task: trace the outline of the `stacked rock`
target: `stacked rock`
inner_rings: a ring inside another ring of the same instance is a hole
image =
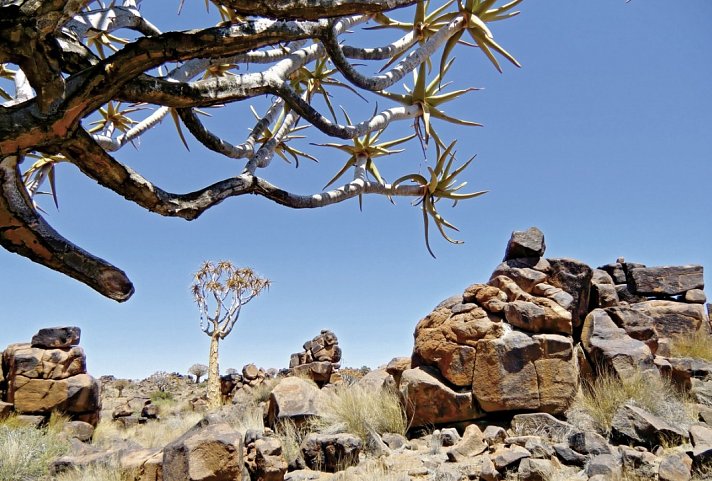
[[[55,410],[69,415],[71,419],[84,421],[96,426],[101,406],[99,382],[87,373],[85,352],[79,345],[81,330],[77,327],[57,327],[42,329],[33,337],[31,343],[11,344],[2,354],[2,369],[6,382],[5,401],[13,405],[14,411],[21,414],[48,416]]]
[[[322,330],[319,335],[303,344],[303,352],[292,354],[290,358],[290,369],[293,374],[310,378],[315,382],[320,385],[327,383],[331,378],[332,373],[340,367],[341,353],[341,349],[338,344],[338,338],[331,330]]]
[[[578,372],[571,333],[585,319],[588,303],[591,269],[583,263],[570,259],[543,259],[545,248],[544,236],[538,228],[531,228],[523,232],[514,232],[507,247],[504,260],[495,270],[487,284],[476,284],[467,288],[463,294],[445,300],[416,325],[412,369],[405,369],[400,375],[400,390],[409,401],[413,426],[464,421],[482,416],[487,412],[519,410],[535,410],[556,414],[564,413],[578,388]]]
[[[224,375],[220,377],[221,387],[221,393],[225,401],[232,399],[243,389],[256,387],[260,385],[269,377],[265,370],[256,366],[255,364],[248,364],[242,367],[241,373],[236,372]]]

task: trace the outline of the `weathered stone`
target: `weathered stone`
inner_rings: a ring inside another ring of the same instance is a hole
[[[591,283],[594,284],[613,285],[615,284],[610,274],[604,270],[600,268],[592,270],[592,276]]]
[[[544,273],[528,267],[515,267],[521,264],[515,260],[513,261],[506,261],[497,266],[491,276],[491,278],[499,276],[505,276],[511,279],[523,290],[530,294],[536,285],[546,282],[548,276]]]
[[[578,389],[579,381],[577,366],[574,357],[573,342],[571,338],[555,334],[539,334],[532,337],[541,345],[542,357],[534,361],[537,378],[540,405],[538,409],[546,413],[560,414],[566,411],[572,402]]]
[[[295,375],[301,377],[306,377],[312,380],[316,383],[320,385],[327,383],[330,379],[333,369],[333,364],[328,361],[315,361],[308,363],[299,365],[293,368],[292,369]]]
[[[574,327],[580,326],[584,319],[588,310],[591,286],[592,270],[589,266],[577,260],[564,258],[560,259],[549,259],[551,270],[549,277],[548,283],[554,286],[562,289],[573,297],[573,301],[569,310],[572,314],[572,322]]]
[[[78,346],[62,349],[46,349],[33,347],[29,344],[15,344],[8,347],[3,355],[4,361],[8,371],[8,378],[12,379],[17,376],[23,376],[27,378],[60,380],[73,376],[86,373],[86,359],[83,349]]]
[[[528,450],[531,454],[533,458],[542,459],[546,458],[546,459],[550,458],[554,456],[555,452],[552,447],[545,442],[541,437],[537,436],[530,436],[525,442],[523,447]]]
[[[2,420],[8,417],[12,412],[13,408],[13,404],[2,401],[0,401],[0,420]]]
[[[641,341],[632,338],[626,334],[625,330],[617,327],[608,314],[602,309],[595,309],[586,317],[581,334],[581,340],[584,348],[590,358],[595,359],[602,363],[605,368],[610,369],[621,378],[625,378],[631,375],[639,369],[647,370],[654,369],[653,356],[648,346]]]
[[[538,409],[540,406],[537,375],[534,361],[541,358],[542,352],[540,344],[533,338],[521,332],[509,331],[502,338],[480,341],[477,348],[477,352],[472,389],[475,397],[484,411],[489,412],[523,409]]]
[[[589,478],[593,478],[595,476],[601,476],[607,480],[619,479],[622,471],[620,461],[616,456],[607,453],[595,455],[590,459],[586,467],[585,471]]]
[[[676,358],[670,357],[667,360],[670,365],[670,376],[675,383],[687,390],[692,389],[692,380],[698,381],[712,376],[712,362],[693,358]],[[707,388],[698,382],[696,382],[696,388],[702,394]]]
[[[546,459],[534,459],[528,458],[522,460],[519,465],[518,472],[518,480],[523,481],[549,481],[555,478],[556,473],[559,471],[561,466],[557,462]]]
[[[677,335],[689,336],[701,329],[705,324],[709,326],[709,321],[703,305],[699,304],[691,304],[673,301],[663,300],[651,300],[633,305],[632,308],[647,315],[653,319],[655,327],[659,337],[673,337]]]
[[[627,284],[616,284],[615,288],[620,302],[626,302],[632,304],[648,301],[647,297],[633,293]]]
[[[359,460],[359,454],[362,448],[362,443],[359,438],[351,434],[337,434],[331,435],[311,433],[304,440],[301,445],[301,451],[307,466],[314,470],[330,472],[335,472],[357,464]]]
[[[518,414],[513,417],[511,423],[511,428],[514,433],[521,436],[538,435],[556,443],[561,443],[567,441],[569,436],[573,433],[579,431],[574,426],[566,422],[562,421],[547,413],[533,413],[529,414]]]
[[[568,445],[576,452],[587,455],[592,455],[611,454],[611,448],[604,437],[594,432],[586,431],[578,431],[569,435],[567,439]]]
[[[473,424],[469,424],[466,428],[462,438],[457,444],[447,451],[448,460],[454,462],[460,462],[482,453],[487,450],[488,445],[484,438],[484,435],[477,425]]]
[[[592,284],[590,303],[590,308],[604,308],[618,305],[620,302],[617,291],[615,286],[611,284]]]
[[[617,447],[621,457],[621,463],[625,473],[637,476],[641,479],[656,479],[659,463],[659,459],[653,454],[640,447],[637,448],[621,445]]]
[[[689,481],[691,478],[692,459],[685,453],[674,453],[663,457],[658,468],[658,479],[661,481]]]
[[[396,450],[407,445],[409,441],[403,435],[395,433],[384,433],[381,437],[384,443],[391,449]]]
[[[500,426],[488,425],[483,432],[483,437],[485,441],[489,445],[500,444],[504,442],[507,437],[507,433],[505,429]]]
[[[268,416],[270,425],[274,426],[279,420],[290,419],[299,422],[309,417],[318,415],[320,411],[321,393],[316,385],[306,380],[294,377],[289,377],[280,381],[271,392],[269,401]]]
[[[397,386],[392,375],[388,373],[385,369],[374,369],[359,379],[356,384],[364,388],[371,390],[379,390],[384,388],[391,389],[396,389]]]
[[[490,454],[490,457],[498,471],[501,471],[508,468],[514,468],[522,459],[531,457],[531,454],[525,448],[515,445],[510,447],[498,447],[494,452]]]
[[[609,264],[599,267],[599,269],[604,271],[609,274],[615,284],[626,284],[627,281],[625,272],[621,263],[613,263],[613,264]]]
[[[58,380],[32,379],[21,376],[15,377],[11,385],[9,400],[14,403],[16,411],[23,413],[49,413],[55,409],[70,414],[98,411],[101,405],[99,396],[100,388],[98,381],[86,374],[80,374],[66,379]]]
[[[692,378],[690,381],[690,393],[696,401],[698,403],[708,406],[712,406],[712,381],[706,381],[698,379]],[[710,416],[710,421],[712,421],[712,416]]]
[[[444,428],[438,432],[440,432],[440,438],[442,447],[449,447],[453,446],[459,442],[462,438],[454,427],[450,427],[448,428]]]
[[[274,437],[263,437],[255,440],[247,445],[247,455],[245,463],[250,473],[250,479],[257,481],[282,481],[288,468],[287,462],[283,454],[281,441]]]
[[[444,380],[439,377],[437,371],[427,366],[422,366],[404,371],[401,378],[400,391],[406,402],[407,415],[412,427],[426,426],[472,420],[480,417],[484,414],[478,410],[473,401],[472,392],[457,392],[445,384]]]
[[[148,419],[158,419],[160,411],[157,405],[147,402],[142,408],[141,412],[141,416]]]
[[[558,458],[566,464],[573,465],[582,466],[588,461],[588,456],[579,453],[575,451],[565,443],[558,443],[553,445],[553,449],[554,449]]]
[[[535,285],[531,293],[537,296],[545,297],[554,301],[565,310],[569,311],[573,302],[573,297],[562,289],[545,283]]]
[[[556,333],[571,334],[572,329],[571,322],[571,314],[559,306],[554,302],[545,298],[536,298],[529,301],[517,300],[506,304],[504,310],[506,320],[512,325],[520,328],[529,332],[551,332]]]
[[[407,369],[412,369],[412,364],[411,357],[394,357],[386,366],[386,370],[393,378],[395,382],[396,386],[400,384],[401,374]]]
[[[463,303],[475,303],[481,306],[489,312],[499,312],[499,306],[508,301],[507,295],[498,288],[487,284],[475,284],[468,287],[463,294]]]
[[[260,374],[259,370],[255,364],[248,364],[242,367],[242,375],[244,379],[251,380],[256,379],[259,375]]]
[[[704,424],[697,424],[691,426],[689,430],[691,440],[694,446],[708,445],[712,447],[712,427],[708,425]]]
[[[508,242],[504,258],[505,261],[511,259],[529,257],[543,257],[546,248],[545,244],[544,235],[542,231],[536,227],[531,227],[524,231],[514,231],[511,236]]]
[[[77,439],[83,442],[87,442],[91,441],[94,431],[94,425],[81,421],[70,421],[65,424],[62,431],[67,437]]]
[[[132,473],[134,481],[163,481],[163,452],[161,449],[153,448],[151,449],[142,449],[122,451],[119,457],[119,464],[124,471]]]
[[[682,294],[691,289],[701,289],[704,287],[703,268],[699,265],[687,265],[685,266],[674,266],[654,267],[634,268],[629,270],[628,282],[633,292],[643,295],[650,296],[660,295],[671,296]]]
[[[707,301],[706,295],[702,289],[691,289],[684,293],[683,300],[688,303],[705,304]]]
[[[226,423],[215,423],[217,424],[198,425],[187,432],[176,440],[166,445],[163,451],[163,476],[165,480],[206,481],[231,481],[241,478],[244,461],[243,454],[243,436]]]
[[[687,439],[688,435],[686,431],[671,424],[659,417],[631,403],[627,403],[619,409],[615,414],[612,421],[612,429],[614,434],[618,437],[625,440],[649,446],[653,446],[658,444],[663,440],[680,440]]]
[[[47,349],[68,348],[79,344],[82,330],[78,327],[56,327],[40,329],[32,338],[31,343],[32,347]]]
[[[605,311],[617,326],[623,328],[630,337],[644,342],[650,349],[653,354],[657,353],[658,343],[658,333],[655,327],[655,320],[643,312],[632,308],[628,306],[618,306],[605,309]]]

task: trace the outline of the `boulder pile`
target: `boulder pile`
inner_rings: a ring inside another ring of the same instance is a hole
[[[221,391],[224,401],[229,401],[239,394],[241,390],[255,388],[263,384],[265,380],[272,377],[262,368],[258,368],[255,364],[248,364],[242,367],[241,373],[235,372],[224,375],[220,377]]]
[[[290,370],[292,374],[299,376],[308,377],[321,386],[329,382],[332,374],[340,367],[341,353],[337,337],[331,330],[322,330],[319,335],[304,343],[302,352],[292,354],[290,358]]]
[[[99,382],[87,373],[85,352],[79,345],[81,332],[78,327],[57,327],[41,329],[30,342],[9,345],[2,354],[2,361],[0,383],[4,405],[3,410],[12,410],[21,415],[40,416],[46,418],[54,411],[59,411],[69,415],[72,420],[84,421],[95,426],[98,422],[101,407]]]

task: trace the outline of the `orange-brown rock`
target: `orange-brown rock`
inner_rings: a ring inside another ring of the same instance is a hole
[[[18,376],[13,379],[8,395],[9,400],[14,403],[16,411],[23,413],[38,414],[49,413],[56,409],[71,414],[77,414],[98,411],[100,407],[100,387],[98,381],[86,374],[82,374],[61,380],[34,379]]]
[[[8,347],[3,355],[8,372],[8,377],[23,376],[29,378],[58,380],[86,373],[86,359],[83,349],[78,346],[62,349],[45,349],[33,347],[29,344],[15,344]]]

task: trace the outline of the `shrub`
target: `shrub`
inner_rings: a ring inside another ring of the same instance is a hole
[[[286,418],[279,421],[275,427],[275,432],[282,445],[282,452],[288,464],[293,465],[295,461],[301,454],[300,446],[302,441],[306,435],[308,430],[306,426],[298,426],[292,419]]]
[[[619,408],[631,401],[640,407],[664,419],[673,424],[687,428],[696,418],[688,397],[676,388],[669,379],[654,372],[644,372],[638,371],[624,380],[619,379],[614,373],[604,371],[594,381],[585,385],[567,413],[568,421],[584,431],[593,429],[606,436],[610,436],[612,419]]]
[[[388,432],[401,434],[405,434],[408,426],[405,413],[399,395],[392,390],[367,388],[357,385],[341,385],[326,393],[325,397],[323,414],[312,421],[313,427],[319,431],[328,433],[347,432],[354,434],[366,440],[368,436],[368,432],[372,430],[378,433]]]
[[[133,474],[122,469],[118,466],[114,464],[94,464],[69,470],[58,475],[53,481],[133,481],[135,478]]]
[[[670,348],[672,357],[687,357],[712,361],[712,336],[701,330],[699,330],[690,335],[681,335],[673,337]]]
[[[170,392],[164,391],[158,390],[160,391],[155,391],[150,394],[149,397],[154,404],[169,401],[167,402],[173,401],[174,397]]]
[[[97,446],[110,447],[114,442],[122,440],[135,442],[145,448],[153,448],[162,447],[181,436],[201,420],[204,415],[197,413],[180,413],[165,418],[158,422],[150,422],[146,424],[138,425],[125,429],[121,429],[114,422],[107,420],[102,420],[94,431],[93,444]]]
[[[13,481],[39,479],[47,476],[49,463],[55,458],[65,454],[69,448],[69,443],[62,437],[46,428],[37,428],[25,425],[19,425],[12,415],[7,422],[0,422],[0,481]]]

